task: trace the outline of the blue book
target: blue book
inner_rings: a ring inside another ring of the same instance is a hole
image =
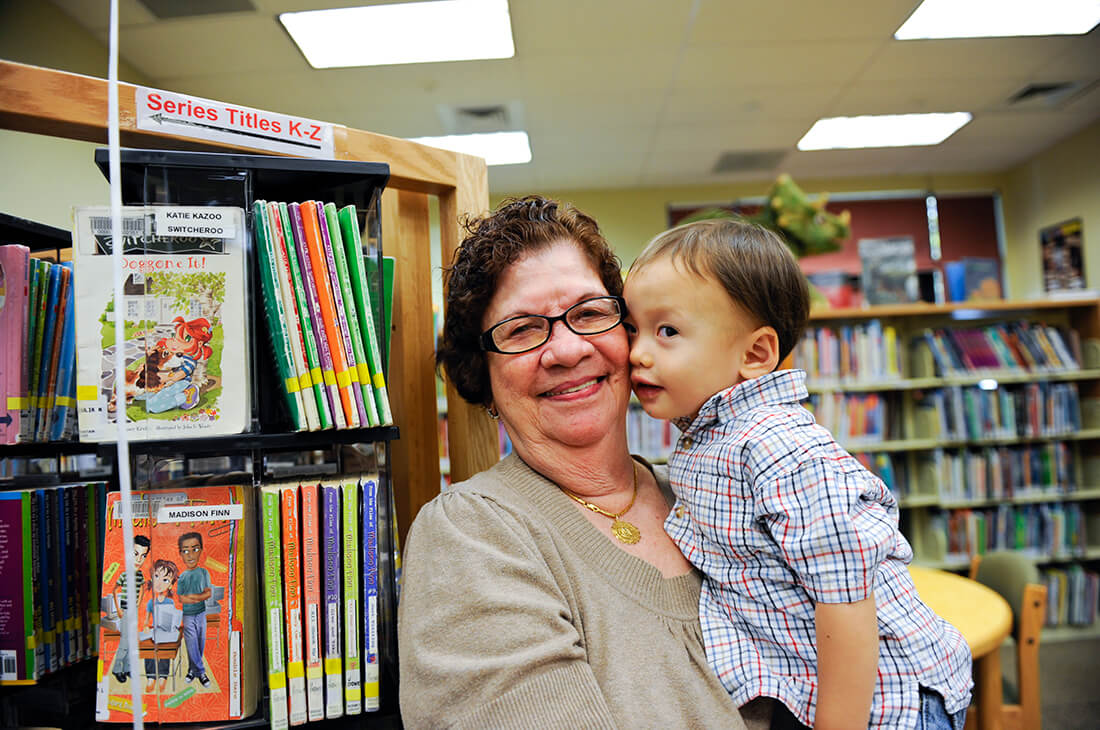
[[[67,418],[70,410],[75,408],[75,330],[74,287],[70,276],[70,284],[67,290],[66,303],[63,309],[64,313],[63,322],[59,323],[63,328],[58,359],[58,369],[56,379],[56,399],[50,421],[49,440],[54,441],[62,439]],[[65,262],[60,265],[72,271],[72,262]]]
[[[43,440],[45,429],[44,419],[49,417],[45,411],[52,349],[53,335],[57,317],[58,302],[61,280],[61,267],[57,265],[49,265],[49,270],[47,296],[40,358],[37,364],[39,375],[37,383],[37,392],[31,395],[35,400],[34,434],[36,440]]]
[[[53,626],[52,603],[50,589],[52,582],[51,560],[53,548],[52,530],[50,523],[49,497],[46,490],[41,488],[34,491],[32,507],[39,515],[38,523],[39,537],[39,592],[37,597],[42,617],[42,625],[43,665],[46,672],[57,670],[57,659],[53,644],[54,631]]]
[[[363,710],[367,712],[380,709],[378,611],[378,574],[377,519],[378,476],[372,473],[361,480],[362,494],[362,555],[363,595],[362,610],[364,623],[363,640]]]

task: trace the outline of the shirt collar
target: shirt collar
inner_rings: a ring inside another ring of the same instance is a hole
[[[775,371],[766,375],[751,379],[717,393],[704,402],[696,416],[674,419],[673,423],[684,433],[694,432],[720,421],[727,421],[759,407],[798,403],[808,397],[805,371],[797,369]]]

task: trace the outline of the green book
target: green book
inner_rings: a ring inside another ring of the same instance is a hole
[[[344,635],[345,697],[345,715],[353,715],[362,713],[362,663],[360,635],[359,600],[359,572],[362,568],[359,556],[359,501],[357,480],[341,482],[343,531],[342,536],[343,558]]]
[[[40,273],[39,260],[30,257],[28,269],[29,284],[27,337],[23,354],[26,390],[20,393],[21,405],[20,441],[30,440],[32,435],[31,430],[33,423],[33,404],[31,398],[37,378],[37,372],[33,358],[34,345],[38,323],[38,305],[40,293],[39,278]]]
[[[294,241],[293,227],[290,222],[287,204],[281,201],[278,205],[279,220],[286,246],[287,255],[303,337],[307,362],[312,382],[311,386],[317,406],[318,414],[322,430],[332,428],[334,424],[329,400],[324,390],[322,370],[312,318],[302,277],[301,267],[298,260],[298,248]]]
[[[285,730],[289,727],[287,697],[287,684],[283,630],[284,618],[282,597],[281,528],[281,492],[278,486],[264,486],[260,488],[263,554],[264,621],[266,632],[268,690],[270,703],[270,722],[273,730]]]
[[[256,248],[259,257],[261,286],[270,339],[276,362],[277,370],[282,381],[288,409],[296,430],[305,431],[307,426],[301,399],[300,386],[290,350],[285,314],[283,309],[276,260],[271,254],[270,233],[267,228],[267,217],[264,213],[264,201],[254,201],[253,220]]]
[[[357,373],[369,426],[381,425],[367,357],[365,351],[357,303],[349,275],[350,250],[346,250],[340,226],[337,219],[337,211],[334,203],[325,203],[324,212],[329,230],[333,254],[350,334]]]
[[[0,656],[3,660],[3,679],[20,680],[34,679],[36,672],[34,618],[34,592],[32,562],[33,547],[32,542],[31,495],[30,491],[0,492],[0,583],[4,599],[0,604]]]
[[[362,251],[362,246],[355,206],[349,205],[340,210],[338,216],[341,230],[346,250],[353,293],[358,309],[360,327],[365,336],[368,363],[379,417],[382,425],[391,425],[393,421],[383,369],[378,337],[375,330],[374,319],[366,277],[366,268]]]
[[[388,376],[388,366],[390,353],[392,329],[393,299],[393,293],[395,269],[395,257],[383,256],[381,260],[381,292],[377,286],[369,287],[371,306],[376,313],[380,311],[384,314],[383,329],[385,336],[380,343],[382,350],[384,366],[383,370]],[[367,282],[379,280],[378,261],[373,257],[365,257],[363,259],[366,265],[367,277]]]

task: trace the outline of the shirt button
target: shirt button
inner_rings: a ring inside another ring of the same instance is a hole
[[[684,507],[678,506],[675,510],[676,518],[682,518],[686,511]]]
[[[684,436],[681,440],[681,447],[687,449],[692,447],[693,443],[690,437]]]

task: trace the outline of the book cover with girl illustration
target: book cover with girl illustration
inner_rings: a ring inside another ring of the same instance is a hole
[[[135,568],[133,588],[127,588],[119,492],[107,495],[102,588],[100,595],[100,641],[96,715],[97,721],[130,723],[133,719],[131,683],[138,682],[143,692],[143,715],[146,722],[210,722],[240,719],[255,713],[259,694],[260,664],[256,621],[257,601],[253,500],[246,486],[209,486],[132,493],[134,540],[131,547]],[[130,654],[135,650],[124,637],[128,614],[135,614],[138,629],[137,676],[131,674]]]
[[[124,413],[131,425],[129,435],[134,439],[214,436],[242,432],[249,422],[249,391],[246,321],[244,307],[244,222],[242,209],[217,207],[129,206],[123,207],[123,306],[117,307],[113,295],[112,241],[109,208],[77,208],[74,215],[75,300],[77,315],[77,403],[81,441],[107,441],[116,439],[118,414]],[[115,387],[115,346],[123,347],[126,379],[118,393]],[[123,337],[117,338],[119,308],[124,312]]]

